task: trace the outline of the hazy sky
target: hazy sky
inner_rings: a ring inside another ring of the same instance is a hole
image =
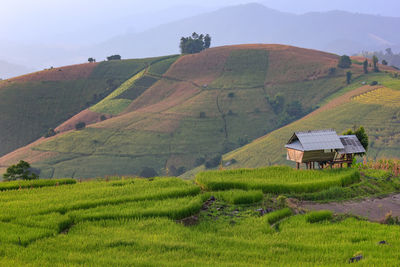
[[[217,0],[204,0],[200,1],[182,0],[57,0],[0,0],[0,40],[15,41],[29,43],[40,43],[64,45],[79,45],[102,41],[112,36],[131,31],[140,31],[177,19],[198,14],[204,12],[211,11],[220,7],[245,3],[258,2],[262,3],[268,7],[288,12],[303,13],[311,11],[342,10],[358,13],[378,14],[388,16],[400,16],[400,0]]]

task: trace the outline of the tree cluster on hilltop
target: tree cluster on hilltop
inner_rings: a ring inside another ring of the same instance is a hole
[[[378,51],[372,52],[364,51],[362,52],[363,53],[357,54],[357,56],[361,56],[372,59],[375,57],[381,60],[382,64],[385,65],[394,66],[392,67],[400,68],[400,53],[394,53],[391,48],[388,48],[384,50],[386,51]]]
[[[211,43],[211,38],[209,34],[204,35],[200,33],[200,35],[195,32],[191,35],[193,36],[186,37],[182,37],[180,41],[180,49],[182,54],[192,54],[200,52],[210,47]]]

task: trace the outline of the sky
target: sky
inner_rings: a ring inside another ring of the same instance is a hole
[[[400,0],[394,0],[217,0],[204,0],[200,1],[182,0],[77,0],[0,0],[0,7],[0,40],[15,41],[19,42],[45,44],[54,44],[68,46],[88,44],[105,40],[113,36],[129,32],[139,32],[155,26],[188,16],[196,15],[205,12],[211,11],[221,7],[253,2],[259,2],[271,8],[292,13],[304,13],[312,11],[343,10],[358,13],[377,14],[387,16],[400,16]]]

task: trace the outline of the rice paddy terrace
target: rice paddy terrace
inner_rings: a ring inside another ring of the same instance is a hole
[[[345,189],[355,187],[369,179],[359,174],[357,170],[315,171],[296,172],[286,167],[275,167],[255,170],[208,172],[199,174],[197,178],[198,185],[191,181],[185,181],[178,178],[155,178],[149,179],[127,178],[112,178],[82,182],[73,179],[20,182],[4,182],[0,184],[0,241],[1,265],[14,266],[70,266],[85,265],[108,266],[112,265],[127,266],[135,265],[144,266],[260,266],[275,265],[308,266],[322,265],[327,266],[342,265],[353,261],[360,265],[398,266],[400,243],[398,238],[399,226],[374,223],[350,216],[338,215],[328,211],[311,212],[306,214],[285,200],[285,196],[304,193],[316,194],[337,187]],[[399,184],[398,178],[392,178],[393,182]],[[382,177],[376,179],[388,182]]]
[[[284,125],[312,111],[322,102],[335,94],[339,94],[346,87],[345,70],[336,68],[339,56],[322,52],[281,45],[241,45],[212,48],[194,55],[172,56],[163,58],[101,63],[93,71],[97,77],[119,75],[118,86],[104,98],[61,124],[57,129],[61,132],[56,136],[40,140],[0,158],[0,169],[24,159],[41,169],[41,177],[76,177],[85,178],[116,174],[123,175],[139,174],[145,166],[152,168],[159,174],[178,175],[211,158],[233,150]],[[362,67],[354,63],[351,69],[355,78],[362,76]],[[75,132],[74,126],[81,121],[87,122],[87,128]],[[119,74],[122,68],[125,76]]]

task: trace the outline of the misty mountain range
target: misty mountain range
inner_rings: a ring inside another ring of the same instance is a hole
[[[85,62],[88,57],[93,57],[100,61],[112,54],[119,54],[124,58],[135,58],[173,54],[179,53],[179,43],[180,37],[189,35],[193,32],[208,33],[213,37],[212,46],[252,43],[272,43],[287,44],[307,48],[311,48],[341,54],[352,54],[364,51],[376,51],[391,47],[395,53],[400,50],[400,35],[393,35],[400,27],[400,18],[389,17],[351,13],[342,11],[314,12],[299,15],[277,11],[266,7],[260,4],[247,4],[223,8],[218,10],[180,19],[140,32],[129,31],[97,44],[84,47],[43,46],[39,45],[31,46],[4,42],[0,42],[0,59],[10,62],[23,62],[24,65],[42,68],[50,66],[57,66]],[[11,77],[0,69],[0,77]],[[134,29],[136,25],[126,25],[126,29]]]

